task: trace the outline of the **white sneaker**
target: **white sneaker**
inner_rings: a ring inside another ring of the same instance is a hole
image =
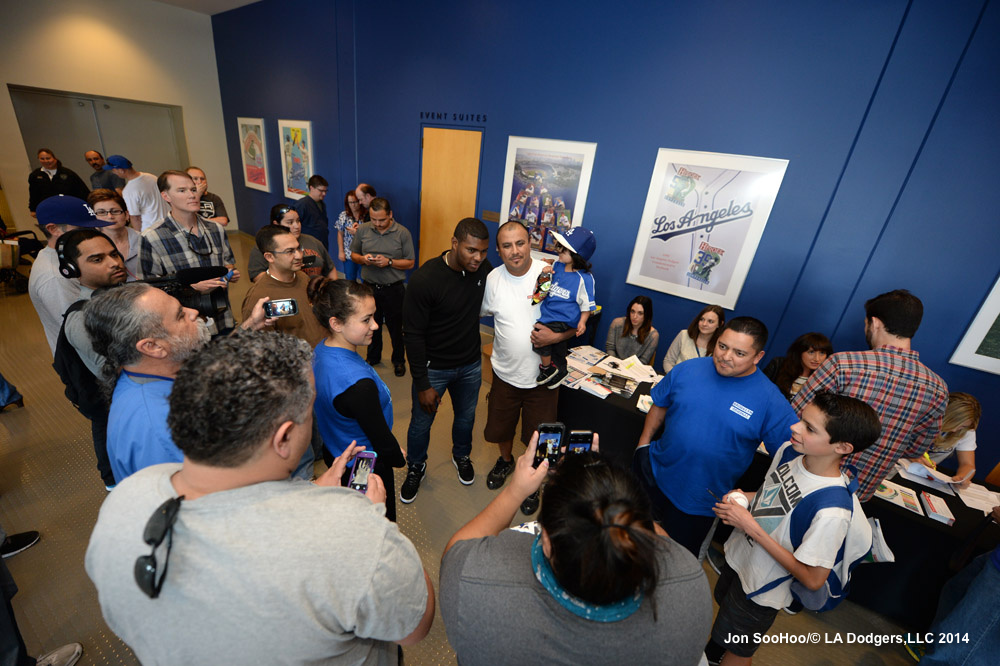
[[[73,666],[81,658],[84,649],[80,643],[70,643],[54,650],[38,658],[37,659],[37,666]]]

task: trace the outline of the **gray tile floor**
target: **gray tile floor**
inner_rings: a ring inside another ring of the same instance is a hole
[[[43,533],[40,544],[6,561],[21,590],[13,602],[29,650],[36,655],[68,642],[80,641],[86,650],[80,664],[137,664],[130,650],[109,631],[101,616],[95,591],[83,569],[83,553],[105,492],[95,468],[88,424],[62,396],[62,386],[51,366],[51,356],[28,296],[0,286],[0,371],[25,395],[25,409],[11,408],[0,414],[0,521],[9,532],[36,529]],[[478,474],[473,486],[461,486],[450,458],[451,401],[446,397],[432,432],[428,473],[414,504],[398,506],[398,524],[416,546],[432,579],[437,580],[441,550],[452,534],[491,500],[493,493],[485,487],[485,476],[498,453],[482,439],[488,383],[482,386],[472,458]],[[901,647],[839,644],[811,646],[777,644],[762,646],[756,660],[758,664],[883,665],[911,663]],[[779,615],[771,633],[839,635],[846,641],[848,633],[899,635],[904,629],[847,601],[829,614]],[[439,614],[428,638],[406,651],[408,665],[455,663]],[[395,378],[386,362],[378,369],[394,396],[394,432],[404,447],[411,403],[409,377]],[[240,264],[244,266],[252,239],[245,235],[230,236]],[[247,288],[245,280],[233,286],[232,303],[238,309]],[[714,585],[715,574],[706,566],[707,575]],[[403,475],[397,472],[397,490]]]

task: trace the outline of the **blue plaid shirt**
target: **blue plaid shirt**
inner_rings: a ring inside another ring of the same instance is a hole
[[[198,235],[189,232],[169,215],[162,222],[143,232],[140,244],[140,269],[142,278],[162,277],[186,268],[235,265],[235,257],[224,230],[220,225],[197,218]],[[215,321],[219,330],[236,326],[231,307]]]

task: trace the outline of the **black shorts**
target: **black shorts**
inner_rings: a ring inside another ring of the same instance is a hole
[[[765,635],[774,623],[778,610],[760,605],[747,598],[737,574],[727,563],[723,569],[714,591],[714,597],[720,608],[711,632],[712,640],[736,656],[747,658],[752,657],[760,645],[759,640],[755,640],[755,635]],[[736,641],[726,639],[734,636],[741,637]]]

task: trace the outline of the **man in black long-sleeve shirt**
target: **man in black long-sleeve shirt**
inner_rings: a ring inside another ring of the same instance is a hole
[[[454,463],[461,483],[468,486],[474,482],[475,474],[470,458],[473,426],[481,381],[481,345],[479,331],[479,313],[488,274],[492,267],[486,258],[489,242],[488,229],[479,219],[465,217],[456,227],[450,250],[424,264],[411,275],[404,302],[403,313],[404,340],[412,378],[412,414],[407,436],[407,475],[400,492],[400,502],[409,503],[414,500],[425,471],[430,429],[445,389],[451,394],[454,416],[452,431]]]

